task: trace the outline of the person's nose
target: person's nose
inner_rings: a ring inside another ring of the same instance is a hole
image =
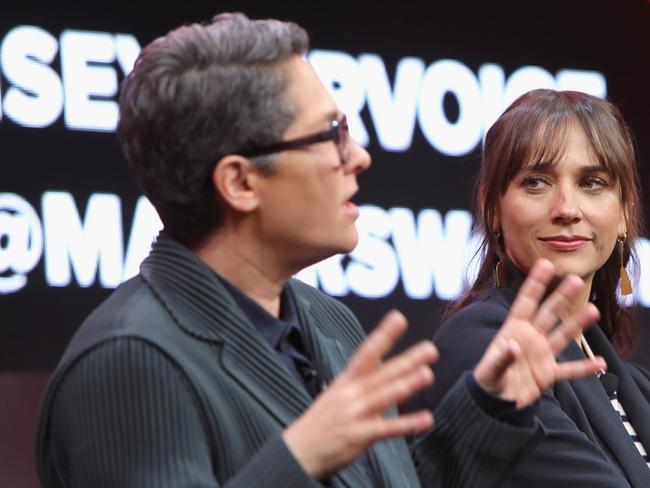
[[[357,174],[368,169],[372,162],[371,157],[367,150],[352,139],[349,139],[348,144],[350,145],[349,150],[349,159],[344,167],[347,174]]]
[[[567,184],[568,185],[559,185],[556,192],[553,196],[551,212],[551,218],[554,223],[563,224],[569,224],[578,222],[582,219],[582,215],[580,207],[580,200],[576,189]]]

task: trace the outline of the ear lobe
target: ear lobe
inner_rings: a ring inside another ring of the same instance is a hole
[[[212,174],[212,181],[216,191],[224,202],[226,206],[238,212],[247,213],[252,211],[259,205],[258,196],[255,187],[251,182],[251,178],[255,168],[249,160],[239,155],[227,155],[216,164]]]

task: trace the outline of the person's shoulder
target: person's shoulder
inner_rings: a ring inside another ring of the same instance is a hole
[[[477,297],[472,302],[455,313],[444,322],[433,336],[433,341],[440,352],[440,361],[434,366],[435,380],[434,384],[427,396],[427,403],[430,408],[435,408],[464,372],[473,369],[507,317],[508,311],[508,300],[504,297],[501,289],[492,289]]]
[[[112,374],[133,374],[137,371],[147,371],[158,370],[163,365],[170,365],[175,364],[174,358],[156,343],[144,337],[132,335],[120,335],[103,337],[79,353],[67,367],[67,371],[78,369],[84,369],[88,371],[94,371],[105,376]]]
[[[171,319],[160,303],[141,277],[138,275],[123,283],[111,293],[107,299],[96,307],[83,322],[73,336],[64,354],[61,363],[65,363],[73,357],[78,355],[97,344],[112,338],[124,336],[132,336],[136,337],[142,335],[139,331],[151,329],[147,324],[160,324]]]
[[[624,361],[625,366],[629,373],[630,373],[637,384],[642,384],[646,385],[650,387],[650,370],[643,366],[632,361]]]
[[[442,324],[439,329],[439,334],[443,334],[449,331],[461,329],[487,329],[496,331],[505,320],[509,312],[510,306],[508,298],[501,289],[492,289],[480,295],[471,303],[449,316]]]

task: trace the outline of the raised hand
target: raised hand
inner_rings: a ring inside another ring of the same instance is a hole
[[[588,376],[606,368],[606,363],[602,357],[559,363],[554,358],[567,344],[599,318],[599,312],[592,303],[580,304],[580,296],[584,297],[584,284],[580,278],[574,275],[567,276],[551,295],[539,306],[554,272],[553,264],[546,260],[538,260],[521,288],[506,320],[474,370],[475,378],[484,389],[504,399],[515,401],[519,408],[532,403],[537,400],[545,389],[558,381]]]
[[[375,442],[388,438],[412,434],[432,426],[433,418],[430,412],[424,411],[387,418],[381,416],[386,410],[410,397],[417,391],[431,384],[434,378],[429,367],[438,357],[437,348],[429,341],[422,341],[382,364],[381,359],[387,354],[407,328],[407,321],[401,313],[394,311],[388,313],[357,351],[346,369],[316,399],[310,408],[284,431],[283,437],[287,445],[306,472],[317,480],[337,471],[355,460]]]

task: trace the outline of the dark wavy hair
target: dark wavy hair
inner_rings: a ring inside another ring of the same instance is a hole
[[[158,211],[167,233],[184,243],[192,243],[220,224],[220,206],[211,178],[215,164],[224,156],[249,146],[266,144],[280,140],[294,117],[294,107],[286,96],[287,76],[283,63],[295,55],[304,55],[310,46],[307,33],[295,23],[272,20],[250,20],[241,13],[216,15],[210,23],[183,26],[152,42],[142,50],[132,71],[122,83],[120,98],[120,119],[117,134],[133,174],[144,192]],[[253,158],[254,163],[267,171],[272,171],[273,156]]]
[[[642,232],[643,226],[637,165],[633,135],[616,106],[606,100],[580,92],[540,89],[527,92],[511,104],[488,131],[485,138],[480,169],[476,183],[476,193],[474,231],[481,244],[474,259],[481,259],[477,279],[468,289],[448,310],[452,314],[472,302],[476,297],[495,285],[495,265],[502,257],[503,239],[496,227],[500,202],[510,183],[525,163],[554,162],[562,156],[571,123],[578,123],[584,131],[599,163],[606,167],[617,184],[626,221],[627,237],[624,243],[622,263],[617,246],[605,263],[595,274],[592,286],[592,299],[601,313],[600,325],[621,354],[630,354],[636,342],[636,329],[631,313],[620,305],[617,298],[620,267],[632,262],[632,269],[639,269],[633,245]]]

